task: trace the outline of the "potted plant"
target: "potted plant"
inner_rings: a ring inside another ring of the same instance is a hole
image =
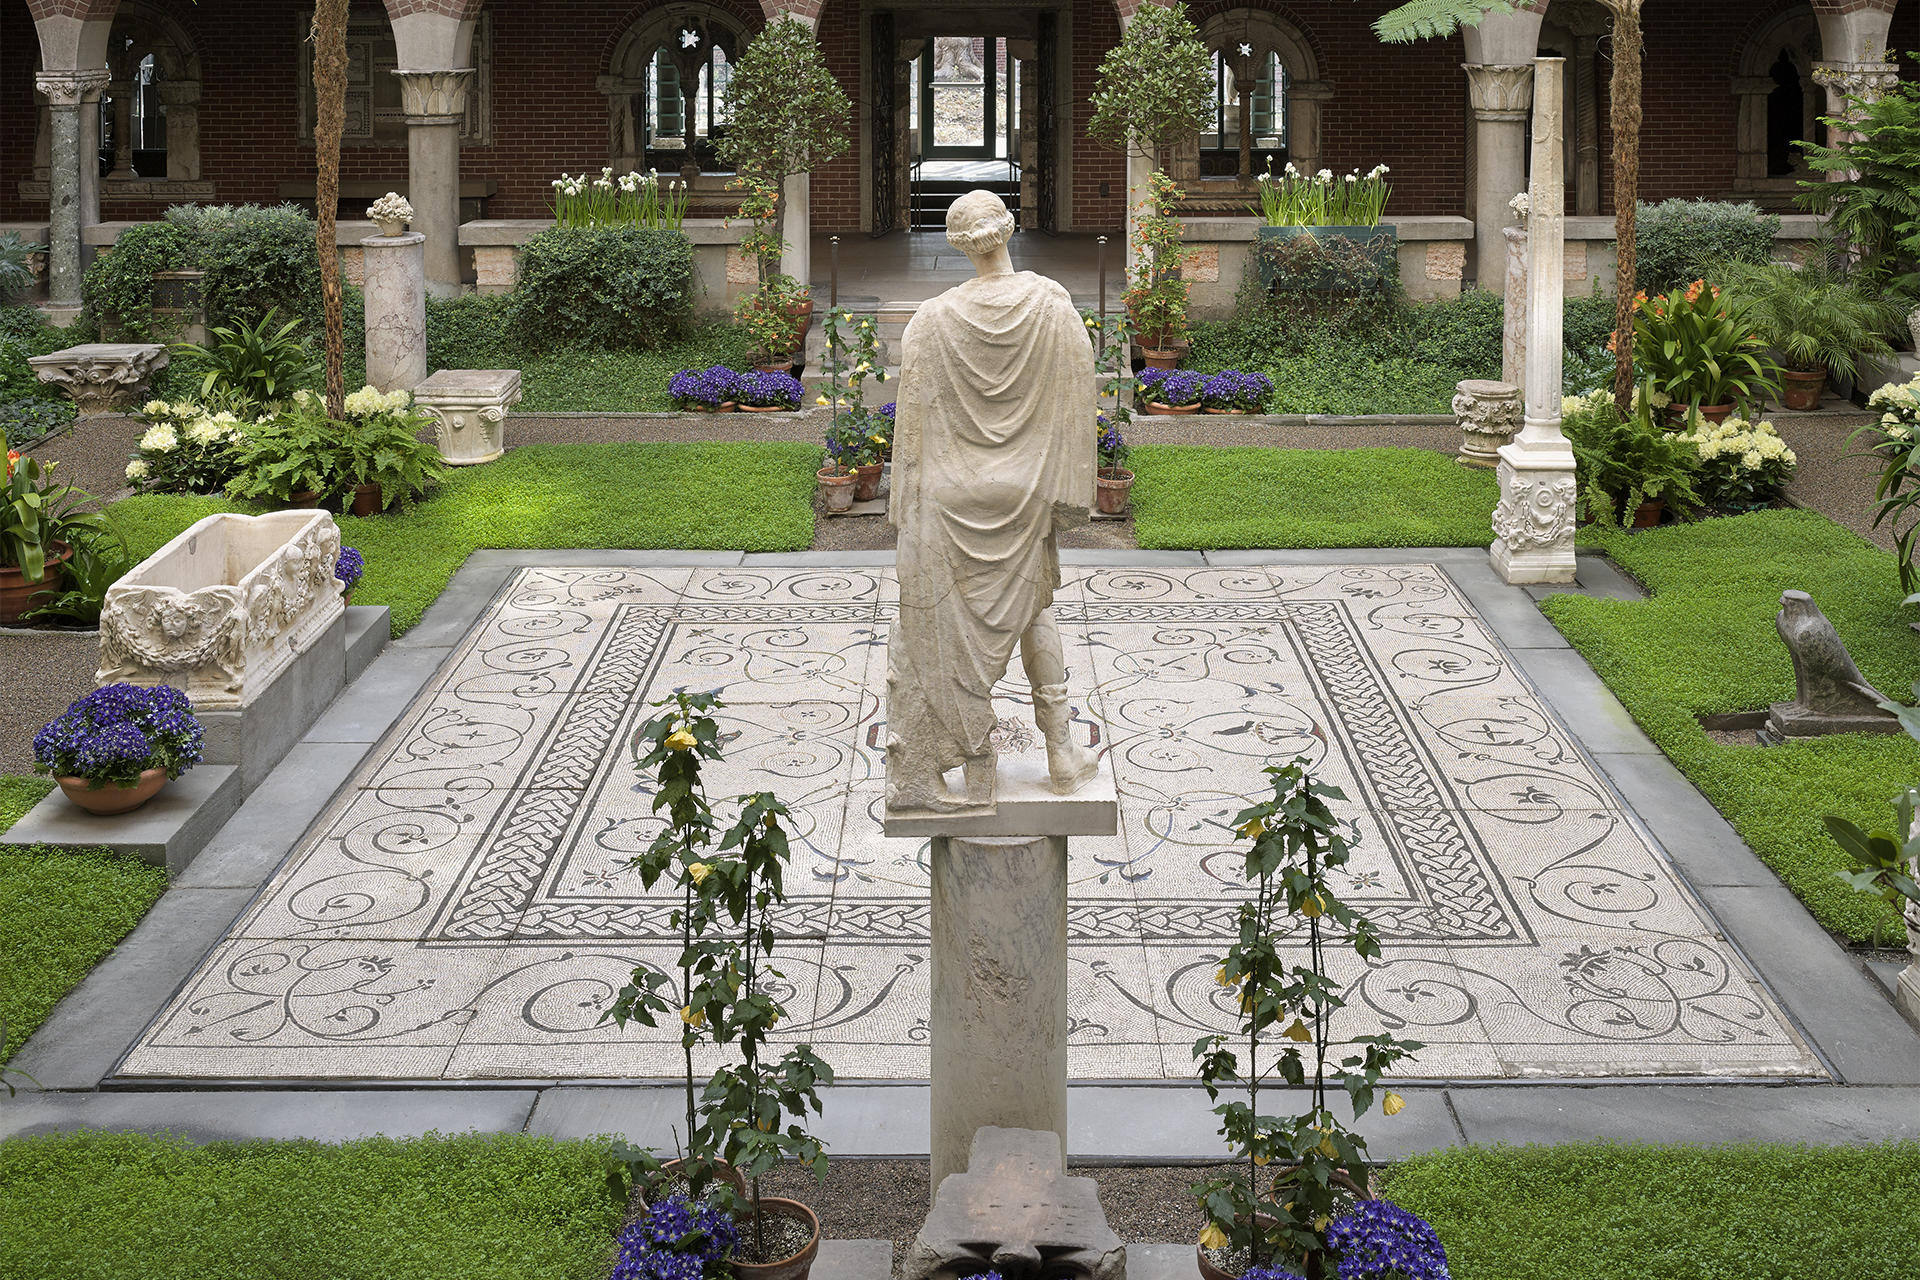
[[[644,1214],[631,1220],[620,1233],[612,1280],[715,1280],[725,1274],[724,1268],[739,1242],[739,1230],[731,1214],[717,1203],[675,1195],[649,1205]]]
[[[142,687],[120,682],[99,688],[71,705],[68,710],[41,730],[34,740],[35,772],[53,775],[69,801],[90,813],[110,816],[135,810],[201,759],[202,729],[185,694],[168,686]]]
[[[1859,356],[1889,358],[1893,352],[1885,336],[1901,323],[1900,308],[1866,287],[1835,272],[1825,256],[1816,256],[1799,269],[1783,263],[1727,263],[1716,272],[1728,299],[1737,306],[1760,339],[1782,354],[1781,401],[1788,410],[1805,411],[1818,409],[1830,372],[1850,381],[1857,375]]]
[[[1698,279],[1686,288],[1650,298],[1643,293],[1637,296],[1634,324],[1634,362],[1642,372],[1643,382],[1672,401],[1667,412],[1680,422],[1696,412],[1710,421],[1723,421],[1737,406],[1762,401],[1772,388],[1779,367],[1766,355],[1766,345],[1748,318],[1748,307]]]
[[[1103,514],[1118,515],[1126,511],[1135,474],[1123,467],[1131,448],[1125,442],[1120,422],[1109,418],[1104,412],[1096,415],[1097,489],[1097,509]]]
[[[58,464],[45,464],[8,447],[4,433],[0,433],[0,449],[6,449],[5,486],[0,491],[0,624],[12,623],[33,608],[36,597],[57,595],[63,567],[72,554],[71,537],[78,533],[104,532],[110,530],[104,516],[79,510],[94,497],[83,490],[54,483],[51,477]]]
[[[1252,414],[1262,412],[1272,389],[1271,380],[1264,374],[1225,370],[1207,378],[1202,389],[1202,404],[1204,412],[1211,414]]]
[[[1340,289],[1371,282],[1354,278],[1365,267],[1379,279],[1394,265],[1397,254],[1397,230],[1380,221],[1392,188],[1386,180],[1388,166],[1378,165],[1363,177],[1357,170],[1338,178],[1328,168],[1305,174],[1290,161],[1281,175],[1273,174],[1270,161],[1267,171],[1257,178],[1262,226],[1258,229],[1255,253],[1264,287],[1271,288],[1279,276],[1279,263],[1288,257],[1287,241],[1307,240],[1316,258],[1327,259],[1324,267],[1316,273],[1313,288]],[[1354,252],[1341,252],[1348,245]]]
[[[356,548],[343,546],[336,566],[335,577],[341,584],[343,603],[351,607],[353,591],[363,576],[365,567],[363,555]]]
[[[68,533],[71,554],[65,564],[58,594],[37,597],[40,602],[19,617],[22,623],[72,630],[97,630],[108,590],[134,566],[123,537],[112,531],[73,530]]]
[[[1235,1170],[1193,1188],[1208,1219],[1197,1248],[1201,1276],[1218,1280],[1273,1265],[1296,1268],[1310,1280],[1331,1275],[1329,1226],[1367,1198],[1366,1141],[1333,1111],[1329,1098],[1345,1094],[1356,1122],[1378,1103],[1386,1116],[1396,1115],[1405,1104],[1396,1092],[1380,1089],[1381,1076],[1425,1046],[1384,1033],[1341,1039],[1356,1051],[1333,1061],[1333,1017],[1347,1004],[1328,975],[1327,948],[1336,942],[1364,961],[1380,958],[1378,935],[1368,920],[1339,897],[1334,887],[1351,851],[1327,802],[1346,799],[1341,791],[1317,781],[1306,758],[1266,768],[1272,794],[1235,817],[1236,832],[1248,842],[1242,870],[1253,897],[1240,906],[1237,939],[1223,955],[1215,978],[1234,1008],[1241,1051],[1231,1047],[1225,1033],[1202,1037],[1193,1047],[1201,1080],[1221,1119],[1220,1132],[1235,1153]],[[1307,1110],[1288,1118],[1262,1112],[1261,1089],[1275,1075],[1293,1087],[1310,1089]],[[1283,934],[1306,943],[1306,961],[1289,965],[1282,949]],[[1241,1100],[1221,1101],[1227,1090],[1242,1094]]]
[[[1880,474],[1875,491],[1873,528],[1888,524],[1894,534],[1894,546],[1901,590],[1910,596],[1920,591],[1920,572],[1913,563],[1916,544],[1920,542],[1920,523],[1911,519],[1920,504],[1920,374],[1905,383],[1889,383],[1875,390],[1868,399],[1868,408],[1881,416],[1874,422],[1860,427],[1849,436],[1850,442],[1863,443],[1865,447],[1852,456],[1873,458],[1879,464]]]
[[[760,372],[789,372],[793,366],[795,353],[801,349],[805,329],[795,320],[794,309],[798,302],[805,299],[805,290],[788,276],[771,276],[753,291],[741,297],[735,305],[735,320],[751,340],[758,357],[754,367]]]
[[[1148,368],[1140,372],[1136,397],[1149,415],[1181,415],[1197,413],[1200,408],[1207,379],[1205,375],[1189,370]]]
[[[1655,417],[1654,394],[1650,381],[1637,393],[1633,413],[1622,415],[1607,392],[1598,391],[1568,404],[1563,416],[1563,428],[1575,457],[1579,488],[1578,509],[1581,517],[1608,527],[1628,522],[1634,529],[1658,525],[1668,508],[1684,514],[1701,504],[1692,482],[1701,460],[1698,447],[1683,435],[1671,432]]]
[[[1155,172],[1149,180],[1149,195],[1135,215],[1132,241],[1134,264],[1123,302],[1134,332],[1138,334],[1144,358],[1149,368],[1172,368],[1178,361],[1178,344],[1184,340],[1189,299],[1187,282],[1179,271],[1189,254],[1182,244],[1183,230],[1176,209],[1182,194],[1165,173]]]
[[[721,757],[717,695],[681,691],[653,705],[663,710],[635,734],[639,769],[651,772],[655,786],[654,810],[665,812],[666,826],[633,865],[648,889],[671,870],[682,888],[680,982],[676,1000],[663,992],[673,980],[654,966],[639,966],[607,1015],[620,1024],[677,1015],[682,1031],[687,1113],[687,1154],[679,1165],[694,1199],[709,1195],[735,1212],[740,1238],[728,1261],[740,1280],[802,1280],[820,1246],[818,1218],[802,1203],[762,1194],[761,1179],[783,1161],[793,1158],[825,1176],[824,1146],[800,1123],[809,1111],[820,1112],[817,1086],[832,1084],[832,1069],[804,1043],[767,1062],[767,1040],[786,1011],[768,981],[782,976],[769,962],[776,940],[770,914],[784,902],[790,814],[769,792],[735,798],[738,817],[723,833],[703,789],[702,766]],[[736,1060],[716,1068],[695,1100],[692,1050],[707,1037],[717,1046],[735,1046]],[[623,1147],[615,1158],[657,1180],[664,1168],[648,1154]]]
[[[801,381],[788,372],[755,370],[741,375],[737,392],[740,412],[790,412],[798,409],[804,390]]]
[[[1768,507],[1778,500],[1797,469],[1797,458],[1770,421],[1751,422],[1735,416],[1719,424],[1701,421],[1677,438],[1698,450],[1699,464],[1692,483],[1702,504],[1725,513],[1743,513]]]
[[[225,487],[228,497],[304,507],[332,501],[346,491],[340,443],[341,425],[324,414],[324,402],[311,392],[299,391],[286,407],[269,419],[257,423],[234,442],[234,474]]]
[[[446,469],[436,445],[422,435],[433,420],[412,408],[412,395],[403,389],[384,394],[369,385],[345,398],[345,416],[338,433],[338,470],[342,483],[351,490],[350,515],[373,516],[397,504],[405,509],[443,477]]]
[[[850,461],[856,478],[852,501],[871,501],[878,497],[892,436],[893,405],[886,412],[866,408],[864,385],[868,377],[883,383],[888,379],[878,354],[877,323],[871,315],[856,318],[846,309],[836,309],[827,318],[826,370],[829,388],[816,402],[832,409],[837,438],[854,447]]]
[[[191,401],[169,402],[157,399],[147,402],[137,415],[150,424],[137,441],[135,451],[124,472],[128,483],[142,493],[175,493],[218,494],[238,472],[239,459],[238,447],[246,425],[233,411],[216,411]]]
[[[733,412],[736,408],[740,374],[728,367],[716,365],[703,370],[683,370],[673,375],[669,383],[669,393],[679,408],[696,412]]]

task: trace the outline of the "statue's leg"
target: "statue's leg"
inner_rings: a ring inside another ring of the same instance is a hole
[[[1059,631],[1050,611],[1042,611],[1023,635],[1020,642],[1022,662],[1033,693],[1036,722],[1046,741],[1050,787],[1058,794],[1069,794],[1085,784],[1097,771],[1097,757],[1072,740],[1065,677],[1064,653]]]

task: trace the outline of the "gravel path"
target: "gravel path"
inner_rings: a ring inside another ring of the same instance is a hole
[[[33,738],[46,723],[65,711],[72,701],[93,690],[99,647],[95,633],[45,633],[23,634],[0,633],[0,673],[4,673],[7,695],[0,698],[0,776],[31,773]]]
[[[36,443],[29,451],[44,463],[58,463],[57,478],[108,501],[126,489],[125,468],[145,425],[138,420],[120,415],[103,415],[79,419],[59,434]]]
[[[1879,476],[1877,461],[1852,456],[1858,448],[1848,442],[1849,434],[1875,417],[1867,414],[1798,415],[1782,413],[1772,418],[1778,431],[1798,457],[1797,474],[1786,490],[1790,498],[1804,506],[1816,510],[1887,549],[1893,550],[1893,535],[1890,527],[1872,528],[1871,504]]]

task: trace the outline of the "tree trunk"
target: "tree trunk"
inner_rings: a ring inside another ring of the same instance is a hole
[[[323,297],[327,413],[336,420],[344,415],[344,316],[339,255],[335,241],[340,182],[339,175],[347,65],[346,32],[349,0],[317,0],[312,31],[314,49],[317,241]]]
[[[1631,410],[1634,382],[1633,359],[1633,327],[1636,287],[1636,214],[1640,160],[1639,137],[1643,114],[1642,101],[1643,54],[1641,20],[1642,0],[1606,0],[1613,15],[1613,68],[1610,83],[1617,244],[1614,400],[1623,414]]]

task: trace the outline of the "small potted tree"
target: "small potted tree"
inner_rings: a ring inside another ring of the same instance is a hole
[[[1194,1046],[1201,1079],[1221,1119],[1221,1132],[1236,1155],[1237,1170],[1194,1187],[1208,1220],[1199,1240],[1198,1265],[1205,1280],[1225,1280],[1271,1266],[1298,1269],[1309,1280],[1329,1277],[1330,1225],[1367,1199],[1366,1140],[1333,1113],[1329,1098],[1345,1093],[1356,1121],[1376,1104],[1390,1117],[1405,1106],[1399,1094],[1379,1088],[1382,1075],[1424,1046],[1383,1033],[1350,1039],[1355,1052],[1333,1062],[1333,1018],[1346,1004],[1328,975],[1326,949],[1336,941],[1366,961],[1380,957],[1378,937],[1368,920],[1339,898],[1333,884],[1351,853],[1327,802],[1345,798],[1342,792],[1315,780],[1305,758],[1266,768],[1272,795],[1236,816],[1237,834],[1247,840],[1243,873],[1254,896],[1240,907],[1237,941],[1223,955],[1216,977],[1236,1009],[1241,1053],[1222,1035],[1204,1036]],[[1275,1076],[1291,1087],[1310,1089],[1309,1109],[1289,1118],[1262,1113],[1260,1093]],[[1290,966],[1280,949],[1283,932],[1306,935],[1307,963]],[[1243,1092],[1243,1099],[1220,1101],[1226,1091]]]
[[[1901,324],[1900,308],[1862,285],[1837,273],[1822,255],[1797,270],[1786,263],[1727,263],[1714,273],[1730,299],[1741,307],[1755,334],[1782,355],[1781,396],[1784,408],[1806,412],[1818,408],[1831,373],[1851,381],[1857,376],[1860,357],[1889,358],[1893,352],[1885,336]]]
[[[143,687],[118,682],[99,688],[72,704],[66,712],[41,730],[34,740],[35,772],[52,775],[69,801],[89,813],[106,816],[135,811],[201,759],[202,729],[185,694],[168,686]]]
[[[866,407],[864,385],[868,377],[884,384],[888,377],[878,355],[877,325],[872,316],[855,317],[842,308],[829,315],[826,328],[828,389],[816,402],[833,410],[834,438],[852,447],[851,460],[856,478],[852,501],[869,501],[878,497],[893,431],[892,416]]]
[[[1188,283],[1179,270],[1189,254],[1182,244],[1183,229],[1175,208],[1182,194],[1167,175],[1157,172],[1149,179],[1150,195],[1136,213],[1131,241],[1134,264],[1123,300],[1133,331],[1138,334],[1147,367],[1168,370],[1176,365],[1185,336],[1189,301]]]
[[[1125,441],[1120,422],[1100,412],[1097,417],[1096,457],[1097,508],[1102,514],[1119,515],[1126,511],[1135,474],[1123,466],[1131,450]]]

